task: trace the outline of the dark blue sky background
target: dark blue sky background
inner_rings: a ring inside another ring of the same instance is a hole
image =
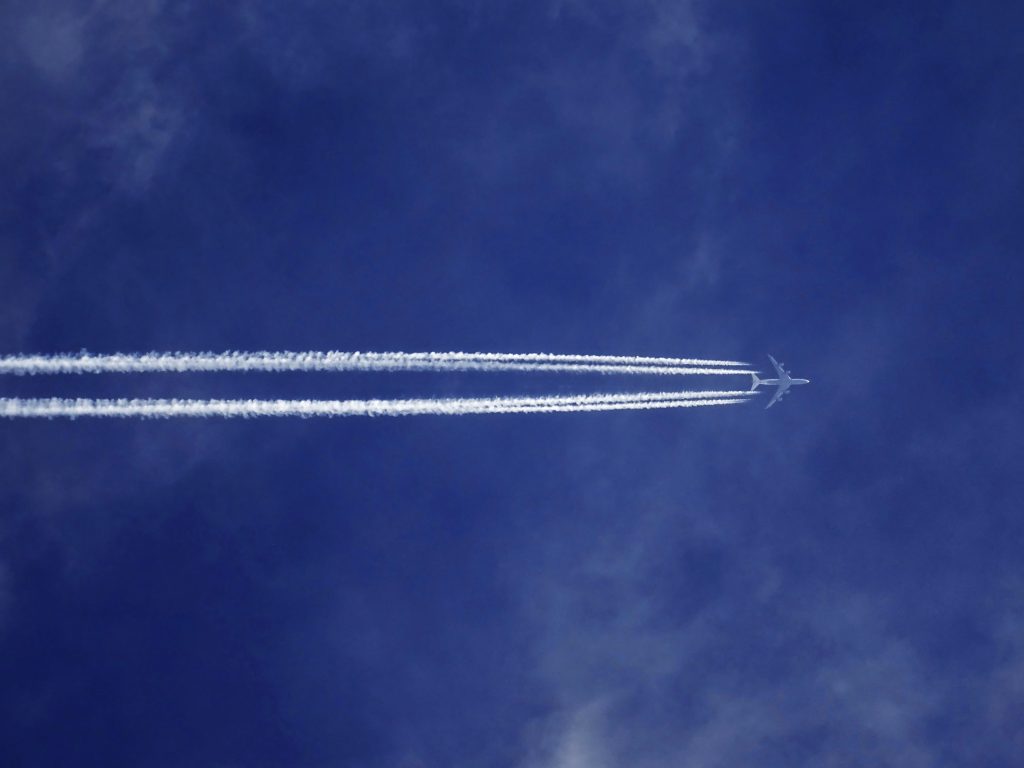
[[[765,362],[771,352],[814,382],[766,413],[758,405],[693,411],[320,421],[8,422],[0,430],[0,760],[4,765],[610,768],[614,766],[1011,766],[1024,764],[1024,446],[1021,441],[1024,328],[1024,47],[1021,3],[709,3],[699,0],[500,2],[91,2],[7,0],[0,14],[0,347],[2,352],[278,349],[527,351],[698,356]],[[663,381],[544,376],[251,374],[2,380],[2,395],[238,397],[412,396],[662,388]]]

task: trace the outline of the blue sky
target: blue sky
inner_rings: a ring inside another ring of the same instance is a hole
[[[1021,420],[1024,69],[1019,2],[709,4],[700,0],[493,2],[77,2],[12,0],[0,10],[0,348],[7,353],[257,349],[530,351],[782,360],[814,382],[774,408],[323,421],[5,422],[0,430],[0,753],[10,765],[471,767],[1018,765],[1024,758],[1024,540]],[[342,397],[570,393],[659,386],[657,381],[463,373],[4,378],[3,396]]]

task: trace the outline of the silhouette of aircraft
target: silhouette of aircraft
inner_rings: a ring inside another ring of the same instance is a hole
[[[789,373],[784,369],[783,365],[777,362],[773,356],[769,355],[768,356],[776,371],[777,377],[761,379],[755,371],[751,373],[753,379],[750,391],[753,392],[761,385],[775,385],[777,389],[765,408],[769,408],[773,405],[785,395],[793,385],[800,385],[809,383],[808,379],[791,377]]]

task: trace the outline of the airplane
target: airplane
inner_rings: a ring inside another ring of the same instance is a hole
[[[756,372],[751,372],[753,379],[750,391],[753,392],[762,384],[777,386],[777,390],[767,405],[766,409],[773,405],[787,393],[792,385],[798,385],[810,383],[808,379],[800,378],[792,378],[788,372],[784,369],[783,365],[777,362],[774,357],[768,355],[777,373],[777,378],[769,378],[763,379],[759,378]]]

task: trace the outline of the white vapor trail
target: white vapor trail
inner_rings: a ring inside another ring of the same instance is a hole
[[[445,352],[441,353],[305,352],[262,352],[106,354],[48,355],[13,355],[0,357],[0,374],[26,375],[88,373],[253,371],[486,371],[531,371],[619,374],[680,375],[725,375],[750,374],[745,364],[740,362],[683,358],[633,357],[622,356]]]
[[[171,418],[190,417],[252,418],[269,416],[314,417],[438,415],[462,415],[496,413],[573,412],[698,407],[741,403],[747,401],[749,393],[744,391],[687,391],[606,395],[579,395],[511,398],[507,397],[484,398],[379,400],[189,400],[167,399],[34,399],[0,398],[0,418],[107,417]]]

